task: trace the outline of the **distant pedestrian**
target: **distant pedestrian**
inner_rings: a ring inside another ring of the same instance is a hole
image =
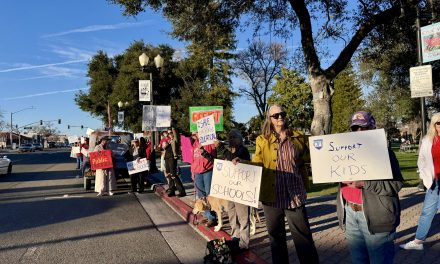
[[[440,162],[440,113],[437,113],[432,116],[427,135],[422,140],[417,164],[420,178],[421,178],[425,187],[427,188],[424,201],[423,206],[416,230],[415,239],[408,242],[405,244],[399,246],[402,248],[408,250],[423,250],[424,248],[423,244],[427,237],[434,217],[437,214],[440,195],[439,196]]]
[[[81,171],[82,177],[84,177],[85,171],[90,169],[90,158],[88,153],[89,149],[89,138],[87,137],[84,138],[84,142],[85,143],[81,144],[80,149],[81,153],[86,153],[87,155],[82,154],[82,162]]]
[[[79,151],[79,152],[75,154],[77,163],[77,165],[76,169],[79,170],[82,168],[82,156],[83,156],[81,152],[81,151]],[[79,150],[82,150],[81,149],[81,146],[79,142],[75,142],[74,146],[76,147],[80,147]]]
[[[389,147],[388,151],[393,178],[389,180],[369,180],[342,182],[339,186],[337,197],[337,214],[340,227],[343,228],[345,223],[345,235],[353,263],[360,264],[366,263],[383,264],[393,264],[395,255],[394,248],[394,241],[396,234],[396,229],[400,222],[400,213],[401,211],[398,193],[403,186],[403,180],[397,159],[393,151]],[[370,112],[360,111],[352,115],[350,121],[350,127],[351,131],[359,131],[376,129],[375,119]]]
[[[95,192],[99,192],[97,196],[103,196],[109,194],[110,196],[114,195],[114,191],[117,189],[114,168],[109,168],[107,169],[98,169],[96,170],[95,181]],[[109,137],[105,136],[99,140],[97,147],[96,145],[94,149],[95,152],[103,150],[105,150],[107,146],[107,143],[110,141]]]
[[[144,188],[143,179],[143,175],[139,172],[140,173],[135,173],[130,175],[131,188],[131,192],[128,193],[131,194],[138,191],[137,187],[138,187],[139,184],[139,192],[142,193]],[[133,162],[138,162],[140,159],[145,158],[146,154],[141,152],[146,148],[142,148],[141,149],[139,141],[141,140],[136,139],[132,141],[131,151],[132,159]],[[145,138],[143,143],[145,146]]]

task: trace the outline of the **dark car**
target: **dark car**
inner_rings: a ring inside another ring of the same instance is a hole
[[[42,144],[38,143],[33,143],[35,144],[31,144],[34,146],[35,150],[39,150],[42,151],[43,149],[43,148]]]

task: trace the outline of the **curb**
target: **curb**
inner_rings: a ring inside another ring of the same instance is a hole
[[[189,224],[195,229],[202,233],[205,237],[209,240],[224,238],[227,240],[231,240],[231,236],[223,230],[216,232],[212,229],[214,228],[209,228],[204,225],[194,223],[197,221],[196,215],[192,214],[192,208],[182,201],[177,197],[168,197],[164,189],[161,185],[157,184],[153,184],[151,188],[160,197],[182,217]],[[248,251],[235,256],[234,255],[234,260],[239,264],[266,264],[266,262],[249,249]]]

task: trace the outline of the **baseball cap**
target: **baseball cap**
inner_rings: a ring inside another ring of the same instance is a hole
[[[350,128],[354,126],[367,127],[370,129],[375,129],[376,127],[376,123],[374,118],[372,114],[368,112],[364,111],[357,111],[359,112],[355,112],[351,117],[350,122]]]

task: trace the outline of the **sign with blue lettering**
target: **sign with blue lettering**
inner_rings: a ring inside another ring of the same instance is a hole
[[[313,136],[309,138],[311,161],[313,183],[322,183],[363,180],[374,180],[393,179],[391,168],[387,146],[387,143],[384,129],[376,129],[372,130],[317,136]]]
[[[262,167],[240,163],[235,165],[230,161],[215,159],[214,164],[212,180],[211,184],[210,195],[219,198],[258,208],[261,181],[262,171]]]
[[[215,128],[214,117],[215,116],[211,115],[199,119],[197,122],[197,128],[199,141],[202,146],[213,144],[216,139],[216,133]]]

